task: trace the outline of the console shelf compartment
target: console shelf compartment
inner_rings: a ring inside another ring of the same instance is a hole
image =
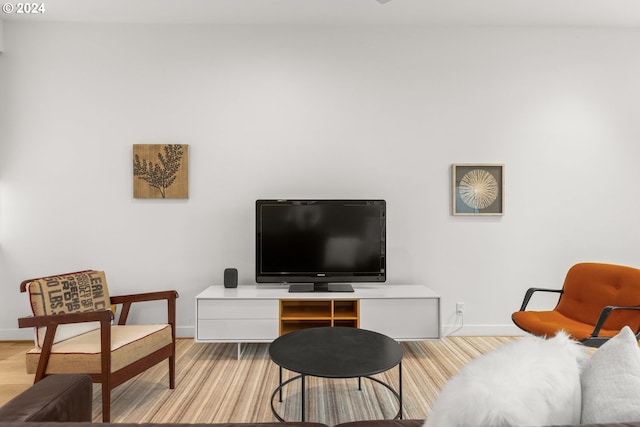
[[[280,335],[283,335],[287,333],[303,329],[317,327],[321,327],[332,326],[332,325],[330,320],[298,320],[294,321],[280,320]]]
[[[280,319],[330,319],[332,310],[331,301],[327,300],[280,300]]]
[[[294,299],[280,299],[280,315],[279,334],[282,335],[289,332],[310,327],[329,326],[338,326],[359,327],[359,300],[355,299],[349,300]]]
[[[359,300],[333,300],[334,312],[334,319],[352,319],[359,320]]]

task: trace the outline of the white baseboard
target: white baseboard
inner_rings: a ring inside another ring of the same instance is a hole
[[[17,328],[13,329],[0,329],[0,341],[19,341],[34,340],[34,331],[30,328],[22,329]]]
[[[460,329],[460,324],[454,325],[450,324],[448,325],[442,325],[442,337],[451,335],[454,336],[525,336],[524,332],[516,326],[512,324],[476,324],[465,325]]]
[[[195,326],[176,326],[176,337],[181,338],[194,338],[195,336]]]

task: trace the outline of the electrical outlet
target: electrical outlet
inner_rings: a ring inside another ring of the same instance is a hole
[[[465,306],[464,302],[457,302],[456,305],[456,313],[457,315],[461,315],[464,314],[464,310]]]

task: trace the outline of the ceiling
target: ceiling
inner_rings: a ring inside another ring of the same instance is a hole
[[[391,0],[385,3],[385,0],[39,0],[38,4],[45,3],[45,12],[41,14],[29,14],[3,13],[0,18],[4,20],[58,21],[73,22],[173,23],[255,24],[328,25],[446,25],[485,26],[593,26],[640,28],[640,0]]]

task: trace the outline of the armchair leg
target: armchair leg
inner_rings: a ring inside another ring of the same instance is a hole
[[[169,368],[169,375],[170,389],[175,389],[175,352],[174,355],[173,355],[168,358]]]
[[[110,386],[106,380],[102,384],[102,408],[103,422],[107,423],[110,422],[110,405],[111,397],[110,392],[111,394]]]

